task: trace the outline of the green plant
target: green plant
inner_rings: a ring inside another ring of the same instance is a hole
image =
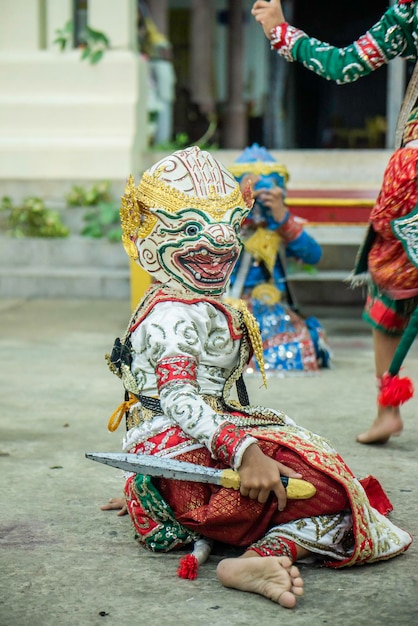
[[[86,60],[93,64],[98,63],[103,56],[104,52],[110,47],[110,40],[104,33],[91,28],[87,26],[84,33],[84,43],[82,46],[81,60]],[[74,39],[74,26],[72,21],[68,21],[64,27],[55,31],[56,36],[53,43],[59,45],[61,51],[64,51],[68,47],[72,47]]]
[[[185,133],[177,133],[173,141],[168,142],[164,142],[152,145],[150,148],[152,151],[167,152],[173,152],[180,149],[184,148],[190,145],[189,136]],[[206,141],[205,135],[197,141],[192,144],[198,146],[202,150],[218,150],[218,144],[214,143],[212,144]]]
[[[110,40],[103,32],[95,30],[87,26],[86,29],[86,44],[81,56],[81,60],[88,60],[91,64],[95,64],[100,61],[106,49],[110,48]]]
[[[120,242],[122,233],[120,225],[120,219],[119,206],[113,202],[100,202],[93,210],[87,213],[84,217],[85,222],[87,223],[81,234],[85,236],[96,238],[106,237],[109,241],[116,242]]]
[[[156,151],[172,152],[183,148],[187,146],[189,141],[189,136],[185,133],[177,133],[173,141],[167,142],[162,142],[158,144],[151,146],[151,150]]]
[[[110,181],[100,181],[94,184],[89,188],[85,188],[79,185],[74,185],[66,196],[67,206],[71,207],[84,206],[90,206],[97,205],[102,202],[106,203],[111,201],[110,189],[111,185]]]
[[[73,39],[73,21],[68,21],[63,28],[54,30],[56,37],[52,43],[59,45],[61,51],[64,51],[68,44],[72,45]]]
[[[56,211],[52,211],[46,208],[42,199],[32,196],[25,198],[20,206],[15,206],[10,197],[4,196],[0,202],[0,211],[5,217],[5,230],[15,237],[67,237],[69,234],[69,229],[63,224],[59,215]]]

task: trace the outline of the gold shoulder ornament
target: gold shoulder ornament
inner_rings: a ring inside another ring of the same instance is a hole
[[[244,323],[247,329],[256,360],[258,364],[263,381],[264,386],[267,387],[267,381],[265,372],[262,340],[259,325],[256,319],[249,310],[245,301],[238,298],[224,297],[224,303],[238,310],[242,314]]]

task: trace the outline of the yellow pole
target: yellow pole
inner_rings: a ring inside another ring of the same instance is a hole
[[[130,275],[131,297],[131,309],[134,310],[147,289],[151,283],[151,279],[148,273],[140,267],[130,258]]]

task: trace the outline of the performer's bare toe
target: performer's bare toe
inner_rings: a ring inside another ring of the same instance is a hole
[[[385,444],[389,440],[391,436],[398,436],[402,433],[403,425],[402,420],[398,409],[390,407],[380,411],[369,430],[358,435],[356,439],[359,443],[366,444]]]
[[[259,557],[241,558],[224,559],[220,562],[217,570],[218,578],[224,586],[255,593],[262,595],[286,608],[294,608],[298,596],[303,595],[303,581],[297,568],[288,557]]]

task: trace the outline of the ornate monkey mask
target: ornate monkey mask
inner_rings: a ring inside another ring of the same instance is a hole
[[[232,175],[207,152],[202,151],[197,147],[191,147],[174,153],[160,161],[145,172],[137,188],[131,175],[128,181],[121,205],[122,239],[126,252],[157,281],[176,289],[185,288],[199,294],[221,295],[226,287],[242,246],[238,236],[242,222],[252,206],[250,188],[242,195],[238,184]]]

